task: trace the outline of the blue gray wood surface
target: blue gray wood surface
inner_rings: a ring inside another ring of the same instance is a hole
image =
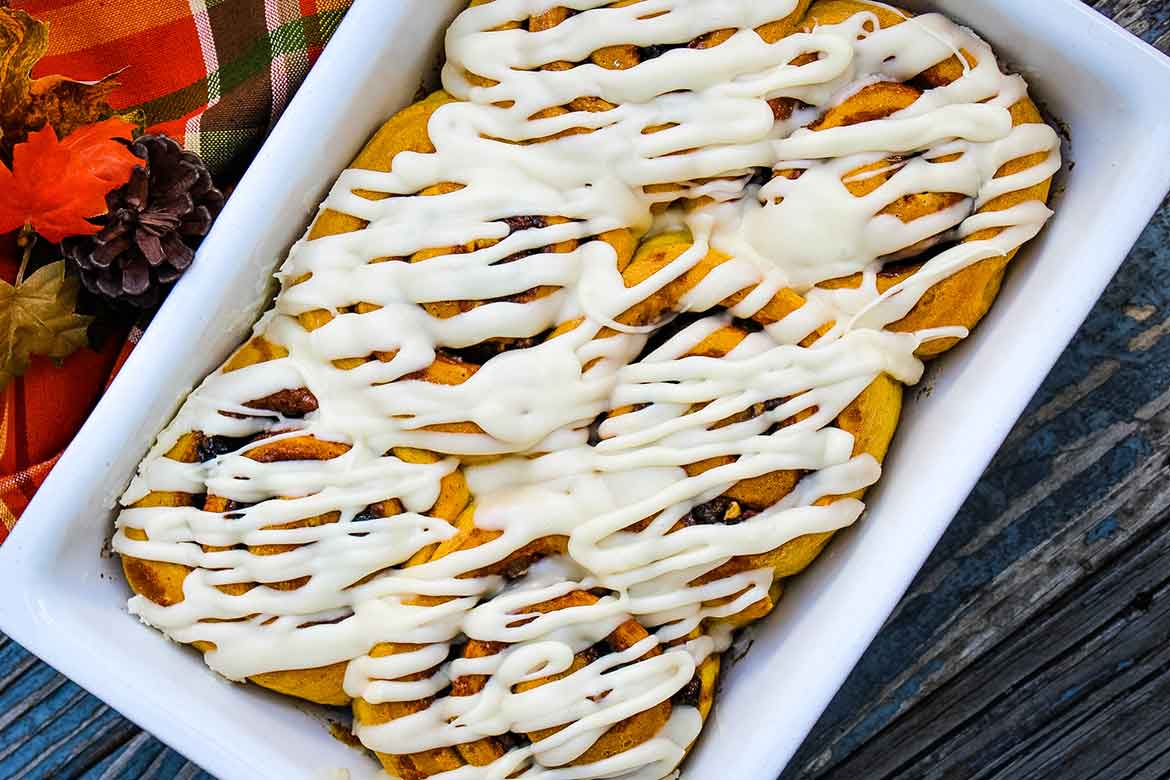
[[[878,780],[886,778],[1170,780],[1170,207],[1167,201],[963,509],[910,591],[807,741],[781,780]],[[207,780],[208,775],[0,635],[0,780]],[[1166,0],[1096,0],[1092,5],[1156,46],[1170,53],[1170,3]],[[1108,221],[1110,204],[1102,203],[1100,218]],[[761,717],[771,704],[760,701]]]

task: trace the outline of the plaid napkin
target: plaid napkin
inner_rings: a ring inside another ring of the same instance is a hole
[[[97,79],[122,68],[121,86],[110,101],[118,108],[142,108],[150,132],[166,132],[202,156],[215,173],[232,177],[242,171],[339,24],[352,0],[22,0],[12,4],[50,24],[50,50],[33,75],[60,73],[79,79]]]
[[[245,168],[332,35],[353,0],[10,0],[10,4],[50,24],[50,50],[34,70],[34,77],[60,73],[81,80],[96,80],[118,70],[121,86],[111,94],[110,103],[119,110],[142,109],[150,132],[169,134],[205,159],[221,187],[229,188]],[[4,539],[141,334],[136,330],[106,338],[101,351],[82,349],[59,366],[37,357],[27,374],[0,392],[0,544]],[[0,277],[12,281],[17,271],[14,242],[0,237]]]

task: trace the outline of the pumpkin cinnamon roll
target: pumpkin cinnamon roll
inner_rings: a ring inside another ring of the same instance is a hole
[[[174,640],[194,647],[223,676],[353,712],[356,736],[390,774],[409,780],[673,778],[713,707],[722,659],[740,630],[773,611],[787,580],[811,564],[833,535],[858,521],[897,431],[904,388],[920,380],[924,363],[968,336],[994,302],[1009,262],[1043,228],[1060,146],[1018,77],[1004,72],[987,42],[946,18],[858,0],[476,0],[449,28],[442,89],[390,118],[338,180],[317,217],[279,269],[280,292],[248,341],[187,398],[126,491],[114,541],[134,596],[130,610]]]
[[[637,621],[620,611],[619,598],[571,588],[572,584],[541,585],[539,575],[525,579],[468,615],[470,638],[444,673],[451,679],[441,694],[423,702],[373,704],[356,700],[357,732],[366,744],[390,750],[424,747],[406,754],[378,753],[384,767],[395,776],[420,780],[465,766],[481,767],[504,761],[516,772],[537,764],[550,767],[596,765],[632,752],[682,751],[688,744],[668,743],[659,736],[672,716],[676,698],[690,711],[675,720],[699,721],[705,681],[689,652],[663,647]],[[706,698],[713,694],[713,685],[707,685]]]
[[[849,247],[855,264],[870,261],[856,273],[817,281],[819,289],[833,291],[853,318],[901,332],[927,332],[944,328],[970,332],[988,312],[998,294],[1007,265],[1044,222],[1053,176],[1060,168],[1059,139],[1030,98],[1022,78],[1003,74],[989,45],[935,13],[918,17],[888,5],[857,0],[818,0],[800,26],[809,34],[839,29],[854,38],[854,51],[866,78],[847,87],[811,124],[779,143],[784,160],[775,166],[772,182],[761,189],[760,199],[782,210],[785,197],[815,204],[818,190],[835,201],[847,202],[853,218],[868,220],[861,244]],[[919,357],[935,357],[957,344],[959,338],[940,336],[922,344]],[[897,51],[906,38],[918,39],[922,52],[931,47],[938,53],[926,58]],[[877,138],[884,134],[904,136],[885,143],[856,143],[850,138]],[[830,194],[822,181],[801,185],[803,176],[833,178]],[[842,249],[831,242],[821,251]]]

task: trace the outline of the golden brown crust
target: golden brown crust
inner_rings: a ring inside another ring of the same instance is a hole
[[[955,326],[973,329],[990,309],[998,295],[1006,267],[1019,251],[1015,250],[1005,255],[984,260],[952,275],[931,287],[907,316],[889,326],[893,331],[908,332]],[[957,55],[919,74],[914,85],[883,82],[867,87],[827,113],[812,129],[819,130],[883,118],[912,104],[921,90],[948,85],[965,73]],[[811,8],[801,29],[810,30],[815,26],[838,24],[861,12],[874,14],[883,28],[903,23],[910,14],[855,0],[818,0]],[[908,196],[884,211],[907,221],[956,205],[957,196],[935,193]],[[1051,177],[1040,184],[1006,194],[980,207],[976,213],[1000,211],[1031,201],[1048,202],[1052,184]],[[913,275],[923,267],[923,261],[890,269],[879,274],[878,288],[882,293]],[[1045,123],[1035,103],[1026,96],[1010,108],[1014,125]],[[1038,153],[1007,162],[996,174],[996,178],[1012,175],[1046,162],[1047,153]],[[959,344],[958,338],[931,340],[920,347],[916,355],[924,359],[934,358]],[[889,176],[877,175],[849,185],[855,195],[861,196],[883,184]],[[860,274],[821,283],[822,288],[855,288],[862,282]],[[965,237],[964,243],[995,237],[1003,229],[994,227]],[[971,67],[978,63],[969,51],[960,51]]]
[[[731,260],[728,256],[712,250],[692,268],[644,300],[632,307],[616,319],[624,325],[643,326],[659,323],[667,314],[677,310],[684,295],[695,287],[720,265]],[[623,280],[627,288],[636,286],[677,259],[693,246],[689,234],[676,232],[658,235],[642,243],[629,264],[622,271]],[[784,289],[774,296],[751,318],[763,326],[779,321],[802,306],[805,300],[791,290]],[[736,292],[720,304],[726,308],[737,305],[754,287]]]
[[[504,751],[499,739],[485,738],[451,748],[436,749],[408,755],[377,754],[385,769],[402,777],[424,780],[432,774],[468,765],[484,766],[502,756]],[[655,736],[670,716],[673,704],[669,700],[615,724],[570,765],[590,764],[634,748]],[[536,688],[566,677],[600,657],[598,653],[626,651],[650,635],[636,620],[628,619],[597,645],[577,654],[569,669],[556,675],[517,684],[513,689],[518,693]],[[434,700],[373,705],[359,700],[354,700],[354,712],[358,722],[367,725],[384,723],[426,709]],[[546,614],[568,608],[586,606],[596,603],[597,597],[585,591],[574,591],[523,610],[523,614]],[[470,675],[452,680],[450,695],[457,697],[473,695],[483,690],[488,680],[483,675]],[[462,658],[479,658],[496,655],[507,647],[497,642],[471,640],[462,649]],[[709,712],[718,667],[716,662],[705,666],[706,687],[703,692]],[[559,726],[532,732],[523,736],[533,742],[548,738],[565,727]],[[383,645],[370,655],[385,655],[417,649],[407,645]],[[403,678],[408,681],[427,679],[434,670]],[[661,648],[654,646],[642,659],[662,654]]]

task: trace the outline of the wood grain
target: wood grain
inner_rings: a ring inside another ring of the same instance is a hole
[[[1154,220],[1120,273],[1038,395],[897,610],[782,778],[801,778],[1155,778],[1170,777],[1170,520],[1170,213],[1169,201]]]
[[[1170,780],[1170,206],[1167,201],[991,466],[893,616],[780,780],[943,778],[947,780]],[[4,780],[207,780],[211,777],[0,635],[0,777]],[[1170,3],[1163,0],[1095,0],[1092,5],[1164,51],[1170,52]]]

